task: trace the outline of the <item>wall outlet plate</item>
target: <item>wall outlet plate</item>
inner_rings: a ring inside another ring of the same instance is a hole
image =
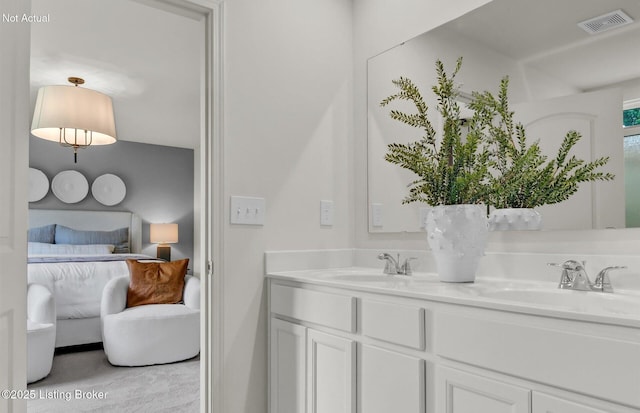
[[[334,208],[333,201],[329,200],[320,200],[320,225],[325,226],[332,226],[333,224]]]
[[[383,204],[381,203],[371,203],[371,225],[374,227],[382,227],[383,225]]]

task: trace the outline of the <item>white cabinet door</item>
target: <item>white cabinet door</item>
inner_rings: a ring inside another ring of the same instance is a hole
[[[532,405],[533,409],[533,413],[616,413],[616,411],[608,407],[607,410],[603,410],[588,406],[588,405],[562,399],[541,393],[533,392]]]
[[[530,390],[476,375],[440,366],[437,371],[436,383],[437,387],[437,412],[448,413],[530,413]]]
[[[360,411],[364,413],[387,413],[391,412],[414,413],[425,413],[425,362],[418,358],[371,346],[363,345],[359,354],[359,359],[361,366],[359,379],[360,393]]]
[[[351,340],[309,329],[307,333],[307,413],[355,413],[355,342]]]
[[[305,374],[306,328],[302,326],[272,318],[271,322],[270,343],[270,413],[303,413],[305,409]]]

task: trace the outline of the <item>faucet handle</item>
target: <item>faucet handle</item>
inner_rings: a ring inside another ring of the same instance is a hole
[[[561,264],[557,263],[550,262],[546,264],[549,266],[560,268],[562,271],[562,278],[569,278],[569,281],[571,281],[570,276],[568,272],[568,270],[573,269],[573,267],[569,267],[567,266],[567,262]]]
[[[593,285],[593,290],[612,293],[613,289],[611,285],[608,273],[612,270],[621,269],[626,269],[626,266],[610,266],[601,270],[598,274]]]
[[[413,271],[411,267],[410,262],[411,260],[415,260],[418,258],[416,257],[410,257],[406,259],[405,260],[401,268],[402,272],[402,274],[407,275],[412,275]]]
[[[549,266],[558,267],[564,270],[579,270],[584,269],[586,263],[585,261],[579,262],[575,260],[568,260],[564,262],[560,264],[561,263],[556,263],[550,262],[546,264]]]
[[[383,272],[384,274],[391,275],[396,275],[398,272],[397,263],[394,258],[390,254],[386,253],[380,253],[377,258],[380,260],[385,260],[385,266]]]
[[[558,288],[562,289],[591,290],[591,285],[587,275],[584,269],[585,261],[581,263],[575,260],[568,260],[561,264],[555,263],[548,263],[549,266],[553,266],[561,268],[562,270],[561,278],[559,283]]]
[[[580,262],[576,260],[567,260],[560,266],[564,269],[574,271],[580,271],[585,269],[586,263],[584,260]]]
[[[563,270],[562,271],[560,283],[559,288],[565,288],[564,285],[569,285],[572,281],[572,279],[564,264],[554,263],[551,262],[547,263],[548,266],[557,267]]]

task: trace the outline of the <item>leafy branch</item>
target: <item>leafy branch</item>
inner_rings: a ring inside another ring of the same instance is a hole
[[[508,97],[508,76],[501,81],[497,99],[489,92],[473,92],[473,100],[469,106],[477,114],[477,131],[483,135],[482,140],[489,146],[491,155],[489,162],[491,173],[490,184],[491,188],[485,201],[497,208],[533,208],[541,205],[558,203],[567,199],[578,191],[580,182],[607,181],[614,179],[614,175],[598,170],[607,164],[609,157],[601,157],[589,163],[569,153],[582,137],[576,130],[569,131],[563,139],[555,158],[551,159],[542,154],[538,141],[528,144],[524,128],[521,123],[515,123],[513,119],[514,112],[509,110]]]
[[[482,142],[482,135],[472,130],[463,140],[460,124],[460,109],[457,99],[459,92],[454,80],[461,67],[463,58],[459,58],[453,72],[449,75],[445,72],[444,65],[440,60],[436,61],[437,84],[431,88],[437,99],[437,109],[443,118],[444,126],[441,140],[436,139],[436,131],[428,117],[428,108],[417,86],[409,79],[402,77],[391,82],[401,91],[384,99],[380,105],[384,107],[397,100],[411,101],[416,109],[416,113],[407,113],[396,110],[390,110],[390,117],[410,126],[422,129],[423,133],[419,141],[406,144],[393,143],[388,145],[388,150],[385,159],[415,173],[418,177],[408,185],[409,193],[402,203],[424,202],[430,205],[442,205],[483,203],[490,189],[488,185],[489,171],[489,154]]]

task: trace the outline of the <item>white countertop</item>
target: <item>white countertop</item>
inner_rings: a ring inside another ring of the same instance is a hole
[[[273,280],[289,281],[336,288],[414,298],[418,299],[535,315],[640,328],[640,292],[617,290],[613,293],[590,292],[563,290],[557,289],[557,282],[480,277],[473,283],[445,283],[439,281],[436,274],[415,272],[412,276],[399,275],[391,276],[384,275],[379,268],[347,267],[341,268],[271,272],[267,273],[267,277]]]

